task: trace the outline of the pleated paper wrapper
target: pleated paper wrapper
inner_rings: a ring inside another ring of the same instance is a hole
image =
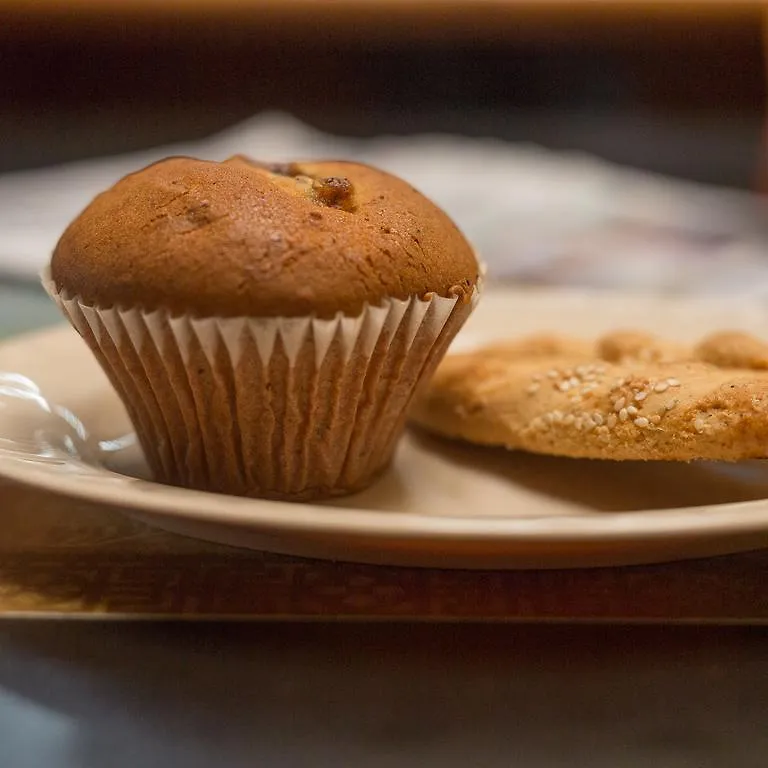
[[[137,308],[99,308],[58,290],[47,271],[41,276],[46,290],[92,350],[125,405],[156,481],[222,493],[294,500],[313,499],[351,493],[368,485],[389,463],[405,421],[407,407],[420,381],[430,376],[477,302],[477,288],[470,301],[436,296],[384,301],[380,306],[366,305],[357,317],[338,315],[332,319],[271,317],[199,318],[188,315],[174,316],[164,310],[147,312]]]

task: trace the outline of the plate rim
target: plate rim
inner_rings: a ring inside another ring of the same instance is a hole
[[[9,472],[5,466],[17,463],[0,459],[0,476],[27,486],[77,499],[102,503],[114,508],[236,526],[246,520],[252,524],[265,523],[264,528],[294,532],[334,533],[340,530],[366,535],[375,534],[382,538],[397,538],[405,535],[479,541],[490,539],[498,542],[502,533],[519,542],[525,539],[567,542],[578,540],[601,541],[682,536],[689,538],[692,533],[704,535],[768,533],[768,514],[762,519],[728,518],[731,513],[768,506],[768,499],[691,507],[588,513],[581,515],[553,515],[526,518],[442,516],[372,510],[358,507],[337,507],[264,499],[239,497],[169,486],[169,492],[189,500],[189,508],[170,508],[159,500],[166,497],[156,491],[162,484],[128,477],[104,468],[97,468],[98,474],[117,478],[129,485],[147,485],[154,491],[147,495],[124,494],[117,500],[101,493],[102,486],[89,485],[75,476],[66,476],[27,467],[17,472]],[[231,509],[211,510],[204,505],[193,505],[193,499],[225,500],[227,507],[242,507],[242,514],[232,514]],[[640,529],[621,525],[622,520],[637,520],[637,515],[660,520],[665,524]],[[260,513],[257,508],[270,510],[283,509],[300,509],[308,514],[279,516]],[[554,532],[548,527],[554,519],[564,526],[562,531]],[[672,511],[684,519],[671,524],[669,518]],[[420,524],[404,531],[403,522]],[[601,524],[595,529],[588,524],[596,520]],[[387,519],[397,525],[381,525]],[[342,519],[354,515],[354,522]],[[478,521],[487,526],[482,531]],[[141,503],[131,503],[140,498]]]

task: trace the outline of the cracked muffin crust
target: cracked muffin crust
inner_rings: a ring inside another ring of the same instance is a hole
[[[478,278],[478,265],[473,250],[447,215],[407,183],[378,169],[352,162],[328,161],[269,165],[237,156],[220,163],[181,157],[169,158],[129,175],[97,197],[64,232],[52,256],[51,275],[58,288],[98,306],[140,306],[147,310],[159,308],[202,316],[331,316],[358,314],[366,303],[375,305],[386,299],[434,294],[469,299]]]

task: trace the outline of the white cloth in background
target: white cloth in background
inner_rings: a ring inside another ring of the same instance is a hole
[[[443,207],[456,221],[483,256],[492,275],[525,282],[664,290],[768,293],[768,233],[763,199],[749,194],[700,186],[623,168],[587,156],[560,153],[493,140],[431,135],[357,140],[329,136],[309,128],[285,114],[263,114],[203,141],[0,176],[0,274],[32,279],[47,261],[60,233],[93,196],[124,175],[168,154],[188,154],[207,159],[221,159],[240,152],[266,161],[330,156],[357,159],[379,166],[405,178]]]

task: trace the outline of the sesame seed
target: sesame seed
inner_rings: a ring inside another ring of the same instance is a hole
[[[570,388],[570,383],[567,381],[561,381],[557,386],[557,387],[561,392],[565,392],[569,390]]]
[[[661,417],[657,414],[653,414],[655,415],[651,416],[650,420],[652,424],[657,425],[661,422]]]
[[[627,420],[628,418],[628,411],[626,408],[622,408],[619,412],[618,417],[619,415],[619,419],[623,422]]]
[[[630,416],[635,416],[638,414],[638,410],[635,406],[631,405],[626,408],[627,412]]]
[[[649,420],[645,417],[639,417],[635,419],[633,423],[640,428],[645,428],[649,426]]]
[[[539,417],[537,417],[532,420],[529,427],[535,431],[542,431],[544,424],[543,420]]]
[[[573,424],[575,420],[575,416],[572,414],[566,414],[563,418],[563,424],[565,425],[569,425]]]
[[[604,419],[601,413],[597,412],[596,412],[592,415],[592,419],[595,424],[599,426],[599,425],[603,425],[604,421]]]
[[[563,418],[563,416],[562,412],[558,410],[554,410],[551,415],[552,416],[552,420],[554,423],[558,423],[562,422]]]
[[[668,412],[674,409],[678,404],[678,400],[676,399],[672,399],[666,403],[665,408]]]
[[[569,379],[569,383],[571,387],[577,387],[582,383],[580,379],[574,376],[573,376]]]
[[[677,387],[681,386],[681,384],[679,380],[675,378],[668,378],[667,380],[667,384],[671,387]]]
[[[575,394],[570,397],[570,401],[575,404],[580,403],[582,402],[582,398],[579,394]]]
[[[618,412],[624,408],[626,404],[626,401],[624,397],[620,397],[614,401],[613,406],[615,411]]]
[[[668,382],[664,381],[656,384],[653,390],[658,393],[662,393],[666,391],[669,387]]]
[[[590,368],[586,366],[582,365],[580,365],[576,367],[575,371],[578,376],[582,377],[589,373],[590,372]]]
[[[551,379],[555,379],[559,378],[560,375],[558,371],[554,369],[547,371],[547,377]]]
[[[617,420],[617,416],[614,414],[608,414],[606,421],[607,428],[611,429],[616,426]]]
[[[639,402],[640,402],[646,399],[648,393],[644,391],[639,391],[641,392],[636,393],[634,399]]]
[[[695,426],[696,431],[700,433],[704,431],[705,427],[705,423],[703,419],[701,418],[697,418],[694,423],[694,428]]]
[[[574,421],[574,428],[579,431],[582,429],[583,425],[583,421],[582,419],[577,417]]]
[[[540,385],[536,383],[532,383],[527,389],[527,394],[532,395],[538,392],[540,388]]]

